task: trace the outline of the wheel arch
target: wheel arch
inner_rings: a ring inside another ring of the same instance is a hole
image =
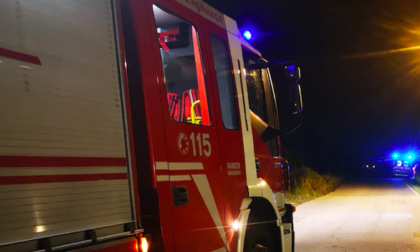
[[[248,207],[251,211],[251,214],[255,215],[262,216],[264,220],[278,220],[278,215],[273,205],[270,201],[265,198],[261,197],[251,197],[252,201]]]

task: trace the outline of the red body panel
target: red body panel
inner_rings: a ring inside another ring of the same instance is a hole
[[[283,158],[281,157],[273,157],[265,144],[262,140],[260,136],[254,128],[253,131],[253,137],[254,143],[255,157],[259,160],[260,164],[260,168],[257,174],[257,176],[264,179],[268,184],[275,194],[277,192],[282,192],[286,191],[284,183],[285,179],[283,175],[288,172],[287,167]]]

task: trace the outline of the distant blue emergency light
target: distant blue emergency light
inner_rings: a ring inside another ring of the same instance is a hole
[[[245,30],[243,34],[244,38],[247,40],[251,40],[252,39],[252,35],[250,31],[249,30]]]
[[[395,152],[392,154],[392,158],[395,160],[399,160],[403,159],[405,161],[414,161],[416,158],[415,152],[413,151],[411,151],[403,155],[401,155],[397,152]]]

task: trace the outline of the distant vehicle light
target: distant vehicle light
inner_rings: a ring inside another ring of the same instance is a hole
[[[252,35],[250,31],[249,30],[245,30],[243,34],[244,38],[247,40],[251,40],[252,39]]]

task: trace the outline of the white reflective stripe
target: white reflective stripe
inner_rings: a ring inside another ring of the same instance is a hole
[[[203,164],[200,162],[169,162],[169,170],[173,171],[175,170],[179,171],[180,170],[204,170]]]
[[[170,175],[172,176],[166,175],[159,175],[157,176],[157,180],[158,182],[169,181],[191,181],[191,177],[188,175]]]
[[[243,251],[245,238],[246,230],[247,225],[250,212],[250,209],[243,209],[245,210],[241,210],[239,217],[240,227],[238,231],[237,232],[237,251]],[[242,206],[246,206],[246,207],[253,201],[249,198],[245,198],[242,203]]]
[[[201,195],[210,214],[215,224],[220,235],[223,240],[228,251],[230,251],[229,245],[227,241],[226,233],[222,224],[221,218],[213,195],[207,178],[206,175],[202,174],[197,174],[199,175],[192,175],[194,181]]]
[[[191,179],[192,178],[188,175],[171,175],[170,177],[170,181],[190,181]]]
[[[255,163],[255,156],[251,121],[249,112],[246,112],[249,110],[248,93],[246,86],[246,79],[244,65],[242,58],[242,46],[241,41],[236,35],[238,32],[238,28],[236,22],[232,19],[224,15],[227,29],[231,32],[228,33],[228,41],[232,59],[235,63],[233,64],[235,76],[235,80],[238,99],[242,102],[245,99],[245,109],[243,105],[239,106],[238,105],[241,122],[241,127],[243,140],[245,163],[247,184],[248,186],[257,184],[257,179]],[[251,51],[253,47],[246,46],[246,48],[250,48]],[[241,87],[241,77],[243,82]],[[239,60],[239,63],[234,61]],[[250,130],[246,130],[248,127]],[[243,94],[242,91],[242,86],[243,88]]]
[[[213,252],[226,252],[227,251],[226,248],[221,248],[217,249],[212,251]]]
[[[168,162],[155,162],[156,171],[157,170],[168,170]]]
[[[158,182],[165,181],[169,181],[169,175],[157,175],[157,178],[156,178]]]
[[[156,170],[168,170],[168,164],[169,166],[169,170],[204,170],[203,164],[200,162],[170,162],[158,161],[160,162],[155,162]]]

